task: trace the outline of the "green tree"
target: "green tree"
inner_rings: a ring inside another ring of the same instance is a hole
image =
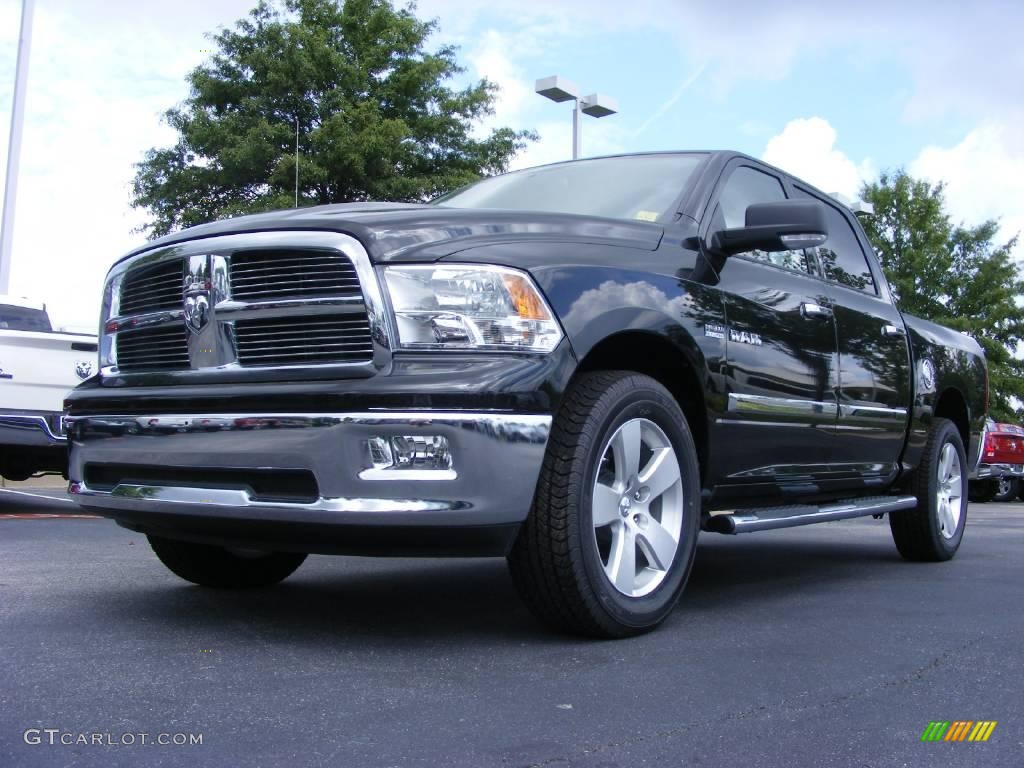
[[[153,237],[181,228],[232,215],[294,206],[296,128],[299,142],[299,205],[376,200],[420,202],[489,174],[505,171],[509,160],[535,135],[500,127],[481,139],[472,128],[492,112],[496,86],[484,79],[460,90],[450,87],[450,81],[463,72],[450,45],[428,52],[425,46],[437,23],[416,18],[413,5],[398,10],[387,0],[264,0],[233,27],[211,36],[216,48],[211,58],[188,74],[191,95],[183,104],[166,112],[165,119],[179,134],[174,147],[149,149],[133,181],[133,205],[148,209],[154,218],[144,229]]]
[[[996,242],[998,222],[990,220],[973,227],[953,224],[945,209],[944,185],[915,179],[903,171],[882,174],[878,181],[864,186],[861,197],[875,206],[875,215],[864,219],[865,228],[880,256],[881,263],[902,310],[969,334],[981,344],[987,356],[990,380],[990,414],[998,421],[1020,421],[1020,402],[1024,400],[1024,361],[1016,355],[1024,336],[1024,308],[1020,305],[1024,290],[1024,275],[1013,257],[1017,236],[1001,245]]]

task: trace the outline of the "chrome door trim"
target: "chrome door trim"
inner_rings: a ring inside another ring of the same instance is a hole
[[[728,398],[728,412],[734,414],[748,415],[755,414],[769,416],[775,415],[780,416],[805,417],[816,415],[831,418],[837,416],[838,408],[836,402],[797,399],[734,393],[729,393]],[[752,422],[767,424],[769,422]]]
[[[865,431],[882,431],[889,432],[898,427],[903,428],[908,420],[908,409],[887,407],[875,405],[865,405],[846,403],[841,403],[839,407],[839,419],[836,426],[838,432]]]
[[[884,417],[889,416],[895,417],[901,419],[906,419],[909,410],[905,408],[893,408],[889,407],[843,403],[840,406],[840,415],[843,417],[850,417],[859,415]]]

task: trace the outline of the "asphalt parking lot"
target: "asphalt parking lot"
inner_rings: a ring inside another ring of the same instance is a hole
[[[869,519],[735,537],[704,534],[685,600],[662,629],[645,637],[615,642],[582,641],[550,634],[535,623],[516,598],[501,560],[384,560],[313,557],[283,585],[265,592],[225,593],[185,585],[161,567],[142,537],[99,519],[3,517],[28,512],[61,514],[74,509],[59,498],[39,500],[0,493],[0,766],[126,765],[521,766],[1024,766],[1024,589],[1024,505],[971,505],[967,534],[957,560],[946,564],[909,564],[899,560],[886,523]],[[25,744],[27,728],[127,741],[122,734],[202,734],[202,745],[75,745]],[[921,743],[920,736],[931,720],[998,720],[988,743]]]

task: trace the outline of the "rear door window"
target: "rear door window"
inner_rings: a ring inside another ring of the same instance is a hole
[[[798,187],[794,187],[794,197],[814,200],[824,204],[830,236],[824,245],[810,250],[815,252],[822,268],[825,278],[845,286],[871,294],[877,294],[877,289],[866,256],[854,231],[850,222],[837,206],[822,199]]]

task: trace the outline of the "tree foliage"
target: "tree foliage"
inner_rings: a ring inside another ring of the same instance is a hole
[[[190,98],[164,115],[168,124],[179,133],[175,146],[148,151],[133,181],[133,205],[150,210],[154,220],[144,228],[153,236],[226,216],[294,206],[297,126],[299,147],[299,205],[369,200],[421,201],[507,168],[508,161],[534,135],[500,127],[481,139],[473,134],[474,125],[492,113],[496,86],[484,79],[463,89],[452,89],[449,82],[463,72],[450,45],[429,53],[425,43],[436,29],[436,21],[422,21],[413,14],[414,6],[398,10],[387,0],[263,0],[242,20],[212,36],[216,52],[188,75]]]
[[[875,205],[875,215],[864,220],[866,230],[880,256],[881,262],[901,310],[969,334],[983,346],[988,360],[991,393],[990,414],[998,421],[1019,421],[1022,415],[1020,405],[1024,398],[1024,362],[1016,354],[1024,337],[1024,275],[1013,257],[1017,236],[1003,244],[997,244],[998,222],[991,219],[973,227],[954,225],[946,211],[943,185],[920,180],[902,171],[882,175],[877,182],[864,185],[861,197]]]

